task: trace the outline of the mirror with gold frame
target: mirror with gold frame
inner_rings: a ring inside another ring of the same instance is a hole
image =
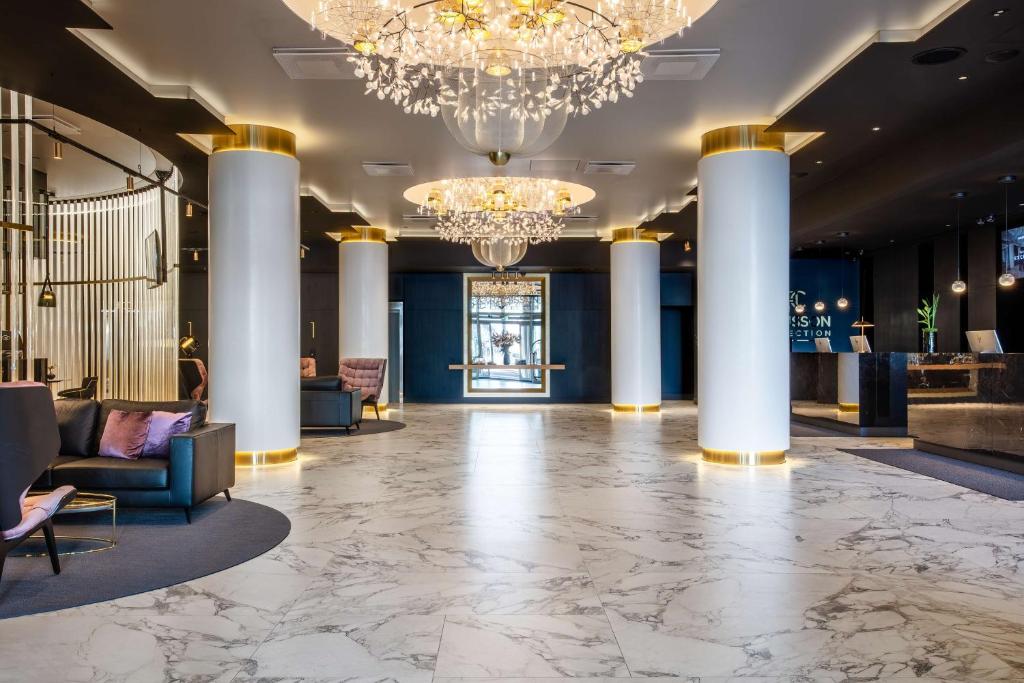
[[[533,275],[467,275],[465,283],[465,362],[472,367],[466,371],[466,395],[530,396],[547,395],[549,371],[541,366],[548,364],[548,279],[545,274]]]

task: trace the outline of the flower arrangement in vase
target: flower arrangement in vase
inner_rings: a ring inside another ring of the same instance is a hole
[[[511,346],[520,342],[521,337],[506,330],[491,334],[492,345],[496,348],[500,349],[503,355],[503,363],[507,365],[511,364],[511,360],[509,350]]]
[[[931,301],[922,298],[921,307],[917,309],[918,317],[918,321],[922,329],[922,338],[924,351],[928,353],[935,353],[936,349],[936,335],[938,330],[936,326],[939,297],[938,293],[933,293]]]

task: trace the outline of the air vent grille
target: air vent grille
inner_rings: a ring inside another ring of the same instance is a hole
[[[348,61],[348,57],[354,53],[350,50],[334,48],[273,48],[272,55],[289,77],[295,80],[355,80],[354,65]]]
[[[584,173],[588,175],[597,175],[601,174],[608,175],[629,175],[635,168],[635,162],[627,161],[588,161],[585,167]]]
[[[410,176],[414,175],[412,165],[406,162],[363,162],[362,167],[367,175],[376,177],[383,176]]]
[[[716,49],[704,50],[652,50],[640,66],[646,80],[685,81],[694,81],[703,80],[717,61],[720,55],[720,50]]]

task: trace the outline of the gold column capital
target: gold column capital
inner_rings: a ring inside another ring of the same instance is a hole
[[[213,149],[214,153],[233,150],[270,152],[292,157],[296,157],[296,141],[294,133],[280,128],[254,124],[228,124],[234,134],[212,135]]]
[[[386,229],[367,226],[352,226],[351,228],[341,233],[339,243],[363,242],[386,243]]]
[[[612,236],[612,243],[637,242],[652,242],[656,243],[659,241],[657,232],[640,228],[620,228],[613,230]]]
[[[768,125],[754,124],[746,124],[719,128],[704,133],[701,140],[701,158],[729,152],[759,150],[766,151],[785,152],[785,134],[778,132],[767,132]]]

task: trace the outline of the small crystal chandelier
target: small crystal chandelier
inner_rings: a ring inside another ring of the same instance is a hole
[[[643,78],[640,67],[645,47],[681,33],[718,1],[708,0],[616,0],[346,0],[316,0],[309,17],[312,29],[352,46],[355,75],[365,81],[367,93],[400,106],[408,113],[442,116],[455,138],[470,150],[490,157],[495,164],[504,164],[512,154],[525,155],[539,152],[560,134],[568,115],[582,115],[631,95]],[[309,0],[285,0],[298,14],[309,8]]]
[[[581,204],[591,200],[595,195],[594,191],[584,186],[552,179],[517,177],[500,178],[479,177],[450,179],[418,185],[406,190],[404,197],[418,205],[419,214],[438,218],[435,229],[443,240],[474,245],[499,242],[508,247],[554,241],[560,236],[563,228],[562,218],[578,213]]]

